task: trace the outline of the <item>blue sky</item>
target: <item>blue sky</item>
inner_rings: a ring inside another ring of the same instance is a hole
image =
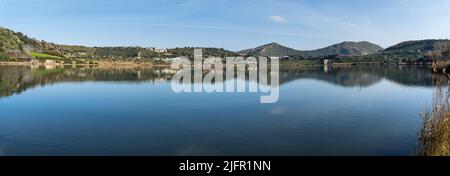
[[[130,46],[161,47],[208,46],[236,50],[250,48],[271,42],[277,42],[298,49],[313,49],[344,41],[370,41],[386,47],[402,41],[433,38],[450,38],[450,0],[310,0],[167,0],[0,0],[0,25],[26,34],[35,38],[62,44],[70,44],[94,46]]]

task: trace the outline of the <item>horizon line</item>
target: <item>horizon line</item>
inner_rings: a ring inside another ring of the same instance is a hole
[[[245,50],[252,49],[263,46],[271,44],[276,44],[293,49],[299,51],[313,51],[326,48],[331,46],[348,42],[356,42],[354,43],[366,42],[380,46],[382,49],[386,49],[393,46],[406,42],[420,41],[435,40],[450,40],[449,38],[443,39],[445,38],[430,38],[416,39],[406,40],[402,41],[390,46],[386,47],[384,47],[379,44],[369,41],[365,40],[355,41],[349,40],[345,40],[341,42],[336,43],[314,49],[307,50],[303,49],[299,49],[281,44],[279,43],[281,42],[275,42],[275,41],[267,43],[252,47],[250,47],[238,50],[225,49],[224,47],[199,46],[187,46],[165,47],[150,46],[134,45],[105,45],[101,46],[97,45],[90,45],[76,44],[58,43],[51,41],[42,40],[28,35],[22,32],[13,30],[13,29],[0,25],[0,28],[6,29],[16,33],[21,33],[25,35],[27,37],[34,40],[39,41],[45,41],[43,42],[51,43],[57,45],[73,46],[86,47],[96,48],[109,47],[126,47],[147,48],[156,48],[165,49],[186,48],[211,48],[222,49],[234,52],[237,52]]]

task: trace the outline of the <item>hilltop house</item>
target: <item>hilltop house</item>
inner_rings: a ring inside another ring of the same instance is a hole
[[[158,53],[167,53],[168,52],[167,49],[163,48],[151,48],[149,49]]]

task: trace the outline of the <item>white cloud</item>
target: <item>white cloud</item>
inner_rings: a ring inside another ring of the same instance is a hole
[[[284,23],[288,21],[284,18],[286,17],[279,16],[273,15],[275,16],[269,16],[269,20],[276,23]]]

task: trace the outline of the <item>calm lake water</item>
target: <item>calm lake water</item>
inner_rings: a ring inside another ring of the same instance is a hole
[[[427,67],[413,66],[361,66],[329,68],[318,67],[284,68],[280,70],[280,97],[278,102],[273,104],[259,104],[260,93],[173,93],[169,81],[174,71],[165,68],[143,69],[62,68],[32,68],[20,66],[0,66],[0,155],[414,155],[417,141],[417,134],[422,124],[420,114],[431,100],[433,89],[432,83],[435,78]]]

